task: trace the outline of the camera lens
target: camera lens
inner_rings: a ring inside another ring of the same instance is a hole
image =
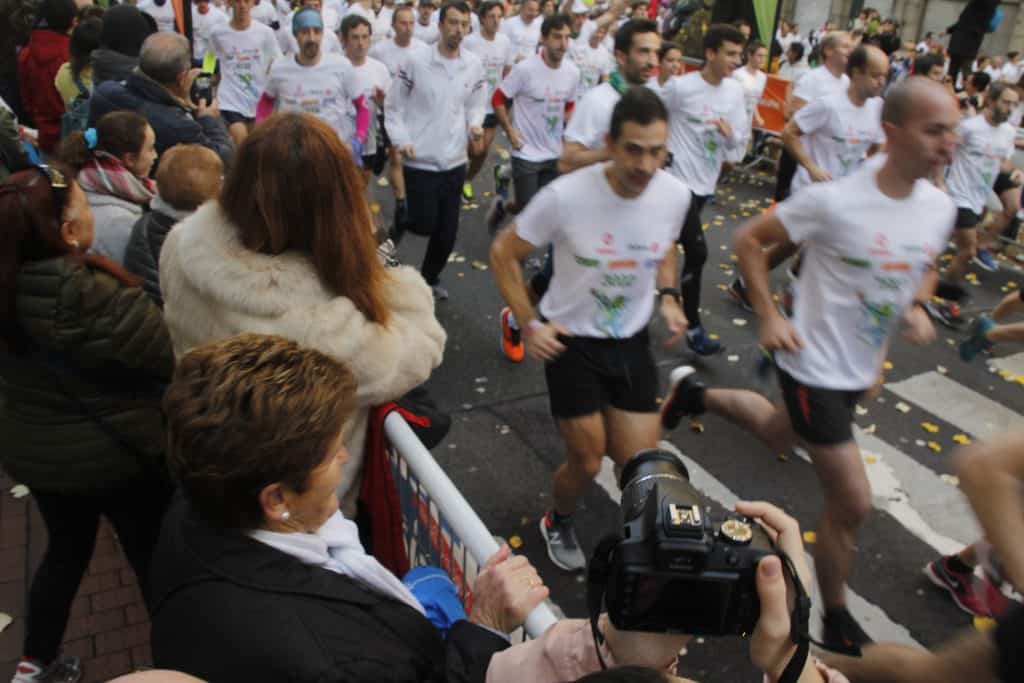
[[[657,482],[669,480],[683,483],[689,488],[689,474],[683,462],[674,454],[669,451],[658,449],[649,449],[637,453],[623,469],[620,479],[620,487],[622,491],[621,503],[625,520],[632,519],[642,512],[647,497]]]

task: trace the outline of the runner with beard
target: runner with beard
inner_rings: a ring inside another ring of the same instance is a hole
[[[278,42],[284,55],[293,56],[299,52],[299,46],[292,31],[292,21],[290,17],[277,31]],[[326,23],[320,50],[325,54],[336,54],[343,55],[344,53],[340,40],[335,32],[326,29]],[[315,10],[323,16],[322,9],[322,0],[302,0],[299,9],[307,8]]]
[[[508,36],[512,43],[515,51],[515,62],[521,61],[535,54],[540,38],[543,18],[540,17],[540,5],[539,0],[522,0],[519,14],[505,19],[501,22],[500,32]]]
[[[301,9],[292,18],[292,29],[299,46],[299,51],[295,56],[277,60],[271,69],[264,92],[257,107],[257,120],[261,120],[277,111],[293,111],[307,113],[322,119],[337,131],[342,141],[349,145],[356,157],[360,156],[370,122],[369,112],[355,73],[349,61],[341,55],[323,53],[321,48],[324,34],[324,26],[321,14],[313,9]],[[356,112],[354,127],[349,111],[350,105]]]
[[[413,35],[420,40],[429,45],[435,45],[440,39],[440,31],[436,19],[436,6],[433,0],[420,0],[416,9],[417,17],[413,29]]]

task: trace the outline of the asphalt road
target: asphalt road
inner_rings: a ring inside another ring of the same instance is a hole
[[[976,527],[950,475],[955,438],[979,439],[1013,425],[1024,426],[1024,356],[1010,355],[1023,349],[1001,349],[994,358],[965,365],[955,353],[960,334],[940,327],[938,341],[923,350],[896,340],[892,345],[885,392],[857,410],[858,433],[873,489],[876,510],[861,533],[856,569],[851,581],[852,608],[873,637],[935,646],[963,628],[972,628],[972,620],[923,579],[921,568],[938,554],[973,540]],[[437,315],[449,333],[445,359],[427,385],[433,396],[454,418],[450,435],[433,453],[495,535],[521,541],[520,550],[538,567],[558,606],[568,617],[585,617],[583,578],[557,570],[548,559],[536,525],[550,503],[550,474],[565,457],[549,411],[541,364],[528,360],[517,366],[501,356],[498,316],[503,305],[487,264],[490,239],[483,221],[492,188],[489,163],[475,183],[479,206],[464,208],[456,253],[442,277],[452,298],[437,304]],[[708,385],[748,387],[777,397],[775,383],[757,378],[756,318],[737,307],[722,289],[733,277],[732,235],[745,218],[767,205],[773,181],[761,176],[719,187],[716,202],[704,211],[710,255],[704,274],[704,323],[727,347],[723,354],[700,360],[683,348],[663,349],[659,343],[668,336],[657,322],[651,329],[664,388],[669,371],[678,364],[694,363]],[[685,454],[695,484],[717,504],[730,505],[735,498],[770,500],[796,517],[805,531],[814,531],[822,500],[811,466],[796,453],[774,454],[747,433],[715,417],[704,417],[702,433],[682,427],[666,437]],[[746,644],[736,638],[692,641],[680,663],[682,674],[700,681],[761,681],[748,661]],[[588,491],[576,520],[586,552],[619,524],[618,494],[608,471]],[[977,277],[967,314],[990,309],[1007,290],[1024,281],[1024,273],[1007,260],[996,275],[973,270]],[[419,265],[426,239],[408,235],[398,252],[405,263]],[[385,220],[392,209],[389,189],[374,186]],[[991,363],[1003,363],[1004,378]]]

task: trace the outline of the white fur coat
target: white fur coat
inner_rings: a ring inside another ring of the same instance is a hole
[[[433,293],[418,272],[406,266],[388,270],[387,299],[392,314],[386,327],[368,321],[347,298],[334,295],[324,288],[308,258],[292,251],[275,257],[244,249],[235,229],[216,201],[206,203],[169,233],[160,255],[160,281],[165,301],[165,315],[176,357],[181,357],[194,347],[247,332],[279,335],[320,351],[345,364],[358,380],[358,410],[344,426],[349,457],[339,489],[345,516],[353,519],[361,471],[369,408],[397,398],[424,382],[441,362],[446,336],[434,315]]]

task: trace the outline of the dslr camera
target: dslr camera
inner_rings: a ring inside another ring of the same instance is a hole
[[[745,517],[733,514],[715,519],[690,481],[687,469],[675,453],[654,449],[639,452],[623,469],[620,480],[623,521],[622,538],[611,537],[600,544],[591,563],[588,578],[588,601],[594,605],[592,589],[604,590],[604,600],[610,620],[618,629],[651,632],[673,632],[711,636],[751,634],[759,616],[760,606],[755,582],[757,562],[774,552],[772,542],[760,526]]]

